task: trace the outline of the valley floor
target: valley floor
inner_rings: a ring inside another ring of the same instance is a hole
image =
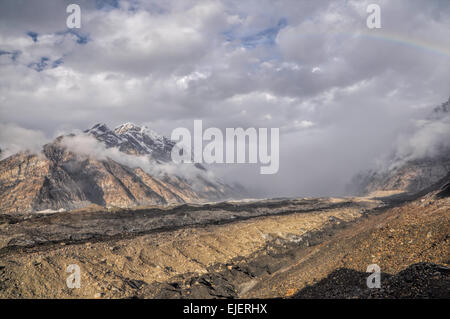
[[[426,297],[448,297],[449,277],[450,199],[427,196],[391,207],[376,199],[324,199],[271,200],[248,203],[223,203],[204,205],[186,205],[165,209],[147,209],[131,211],[93,212],[83,211],[40,216],[2,216],[0,220],[0,298],[276,298],[311,298]],[[365,287],[368,264],[378,264],[383,273],[381,290],[369,291]],[[79,265],[81,272],[81,288],[67,288],[66,280],[69,275],[66,270],[70,264]],[[406,280],[406,287],[393,275],[418,262],[434,263],[418,265],[404,276],[414,278],[415,273],[426,274],[421,280]]]

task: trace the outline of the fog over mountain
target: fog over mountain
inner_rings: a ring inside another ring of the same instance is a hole
[[[412,193],[418,192],[436,183],[449,173],[450,169],[450,117],[449,109],[450,103],[450,99],[436,107],[426,118],[415,121],[410,130],[401,134],[397,142],[393,144],[394,149],[390,153],[382,154],[376,159],[376,164],[373,168],[361,172],[355,176],[349,184],[348,191],[355,194],[367,194],[378,191],[404,191]]]
[[[202,119],[204,128],[280,127],[280,168],[277,175],[259,175],[259,164],[216,165],[211,168],[219,178],[229,183],[240,182],[254,197],[343,195],[352,177],[361,172],[392,164],[392,160],[410,160],[439,154],[449,140],[448,116],[432,116],[434,108],[447,101],[450,94],[450,1],[424,0],[375,1],[381,6],[382,29],[366,28],[367,7],[372,1],[226,1],[203,0],[199,1],[105,1],[77,1],[82,9],[82,28],[69,30],[66,26],[66,7],[72,1],[0,1],[0,145],[2,159],[26,148],[38,154],[43,145],[61,135],[77,133],[98,123],[105,123],[110,129],[127,122],[147,127],[162,136],[169,136],[174,128],[185,127],[192,130],[194,119]]]

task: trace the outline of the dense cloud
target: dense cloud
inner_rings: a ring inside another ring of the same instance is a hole
[[[445,0],[355,1],[238,0],[222,1],[77,1],[82,9],[82,28],[70,31],[66,27],[66,6],[73,1],[22,1],[4,0],[0,5],[0,148],[20,144],[11,137],[11,127],[39,131],[36,139],[29,137],[22,144],[30,149],[30,141],[41,142],[63,132],[90,127],[94,122],[105,122],[112,127],[130,121],[147,125],[168,136],[175,127],[192,128],[194,119],[203,119],[204,127],[280,127],[280,172],[275,175],[259,176],[259,165],[234,165],[216,168],[225,180],[238,181],[262,196],[324,195],[341,192],[353,173],[370,167],[380,155],[390,152],[398,142],[406,149],[416,148],[416,144],[434,145],[442,139],[447,124],[428,124],[416,134],[404,136],[405,132],[415,131],[419,119],[424,119],[434,106],[448,99],[450,84],[450,2]],[[366,26],[367,7],[368,3],[378,3],[381,8],[382,29],[369,30]]]
[[[21,151],[28,151],[38,153],[42,150],[42,145],[46,143],[48,139],[45,136],[43,132],[34,130],[27,129],[13,124],[6,124],[0,123],[0,142],[1,140],[0,148],[1,150],[0,159],[2,159]]]

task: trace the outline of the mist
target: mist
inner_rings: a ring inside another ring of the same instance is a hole
[[[28,151],[36,154],[40,153],[44,144],[49,140],[42,131],[27,129],[11,123],[4,124],[0,123],[0,150],[1,148],[0,160],[22,151]]]
[[[157,161],[148,155],[132,155],[122,152],[116,147],[106,147],[106,145],[100,142],[93,136],[82,133],[78,135],[68,135],[64,136],[61,142],[64,148],[75,155],[80,161],[84,158],[90,158],[101,161],[113,160],[118,163],[133,169],[140,168],[150,175],[155,177],[162,178],[166,176],[176,176],[189,180],[194,190],[199,190],[202,186],[196,182],[199,175],[211,183],[216,183],[216,179],[213,171],[204,171],[197,168],[192,164],[184,164],[181,166],[171,162],[161,162]]]

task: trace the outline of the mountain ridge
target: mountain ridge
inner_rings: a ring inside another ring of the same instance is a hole
[[[234,193],[231,187],[222,183],[202,167],[190,166],[181,168],[170,161],[170,154],[175,143],[147,128],[130,123],[125,123],[112,130],[100,123],[80,134],[71,134],[57,137],[54,141],[43,146],[41,153],[20,152],[0,161],[0,211],[7,213],[16,213],[45,210],[74,209],[94,204],[107,207],[111,206],[124,207],[147,205],[163,205],[210,201],[231,198]]]

